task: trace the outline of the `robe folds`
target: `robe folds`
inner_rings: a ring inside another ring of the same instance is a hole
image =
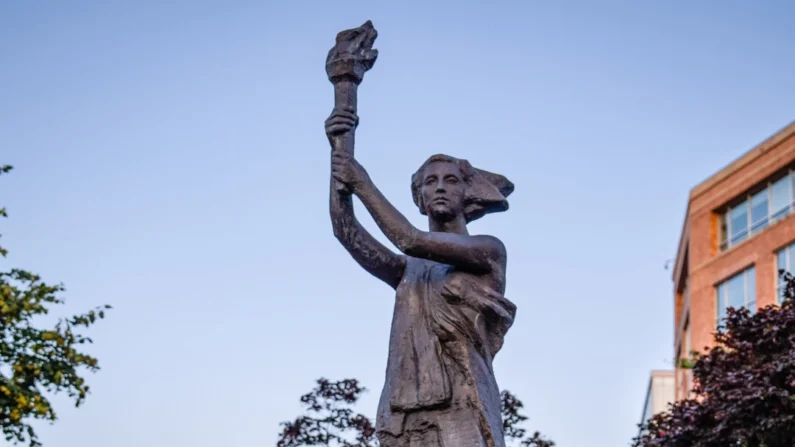
[[[380,398],[375,427],[382,447],[505,447],[502,424],[500,391],[495,380],[492,365],[493,358],[502,346],[505,335],[513,323],[517,306],[489,286],[492,281],[487,277],[460,271],[453,266],[417,258],[407,257],[406,271],[397,289],[391,332],[385,384]]]

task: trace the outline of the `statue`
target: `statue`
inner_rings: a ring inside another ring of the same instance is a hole
[[[331,221],[336,238],[363,268],[395,289],[396,295],[385,381],[376,417],[377,436],[382,447],[505,447],[499,391],[491,364],[515,318],[516,306],[503,296],[505,287],[506,249],[499,239],[485,235],[469,235],[466,224],[489,213],[508,210],[507,197],[515,188],[505,177],[472,167],[469,162],[446,155],[432,155],[411,178],[411,193],[420,213],[428,216],[429,232],[416,228],[385,198],[353,156],[354,134],[358,121],[356,106],[357,89],[365,72],[373,66],[378,54],[372,47],[378,33],[369,21],[361,27],[340,32],[327,60],[327,73],[335,89],[335,107],[325,126],[332,149],[330,205]],[[360,199],[381,230],[403,254],[396,254],[380,243],[363,228],[355,217],[352,201],[354,195]]]

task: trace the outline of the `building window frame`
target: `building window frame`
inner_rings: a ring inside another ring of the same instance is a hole
[[[682,340],[679,345],[677,349],[676,356],[676,361],[674,366],[675,376],[675,380],[677,383],[675,393],[678,400],[680,392],[682,390],[681,396],[685,397],[690,390],[686,388],[685,383],[685,369],[682,364],[683,358],[682,354],[683,344],[684,341]]]
[[[756,265],[751,265],[719,282],[715,287],[716,307],[716,327],[721,325],[726,315],[726,311],[730,306],[730,284],[732,281],[742,277],[743,283],[743,307],[748,308],[752,314],[756,312],[757,301],[756,292]]]
[[[734,206],[728,206],[719,213],[720,230],[719,235],[719,251],[725,251],[739,244],[789,215],[795,210],[795,168],[789,168],[784,175],[775,176],[763,183],[764,187],[755,189],[737,198]],[[786,206],[777,210],[773,210],[774,192],[773,186],[782,180],[786,181],[788,196],[788,202]],[[737,234],[734,233],[732,214],[735,210],[739,210],[745,208],[745,219],[744,230],[738,230]],[[767,216],[754,220],[754,200],[766,200],[767,210]]]
[[[791,274],[795,271],[795,241],[794,241],[776,251],[776,271],[775,269],[776,298],[777,304],[779,305],[783,302],[784,285],[780,273],[781,270],[785,270]]]
[[[690,314],[688,313],[683,332],[683,337],[684,353],[685,359],[690,360],[693,349],[692,346],[692,332],[691,327]],[[685,395],[689,395],[693,386],[692,381],[692,368],[686,368],[683,375],[683,388],[685,392]]]

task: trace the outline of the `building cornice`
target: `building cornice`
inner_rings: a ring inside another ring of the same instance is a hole
[[[738,171],[777,146],[795,133],[795,120],[788,125],[775,133],[759,144],[702,182],[691,189],[689,200],[692,201],[714,188]]]
[[[686,247],[689,242],[689,222],[692,202],[696,199],[719,185],[731,176],[777,146],[795,133],[795,120],[788,125],[781,129],[711,176],[694,187],[690,191],[676,257],[675,264],[672,275],[672,280],[675,286],[675,290],[679,289],[679,279],[681,275]]]

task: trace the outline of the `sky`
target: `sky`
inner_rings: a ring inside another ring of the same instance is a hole
[[[333,237],[328,214],[329,146],[322,127],[333,106],[333,91],[323,68],[337,32],[371,19],[378,31],[379,59],[360,87],[356,156],[383,193],[420,229],[428,226],[411,201],[409,177],[430,154],[447,153],[508,177],[517,186],[508,212],[488,216],[470,225],[471,233],[497,235],[508,247],[507,297],[518,305],[518,316],[494,365],[498,383],[525,402],[529,428],[540,430],[563,447],[628,445],[637,431],[650,370],[670,368],[673,360],[672,281],[664,265],[675,256],[689,189],[793,120],[795,65],[792,2],[703,1],[415,2],[120,1],[0,2],[0,161],[16,168],[0,180],[0,202],[10,213],[0,228],[9,255],[0,268],[25,267],[66,286],[67,304],[53,313],[65,316],[107,303],[115,308],[89,333],[102,370],[87,377],[93,393],[79,410],[57,396],[58,423],[36,426],[46,447],[270,446],[275,444],[280,422],[300,414],[299,396],[313,388],[315,378],[358,378],[369,390],[357,409],[374,416],[385,367],[394,291],[360,269]],[[387,242],[359,204],[357,214],[378,239]]]

